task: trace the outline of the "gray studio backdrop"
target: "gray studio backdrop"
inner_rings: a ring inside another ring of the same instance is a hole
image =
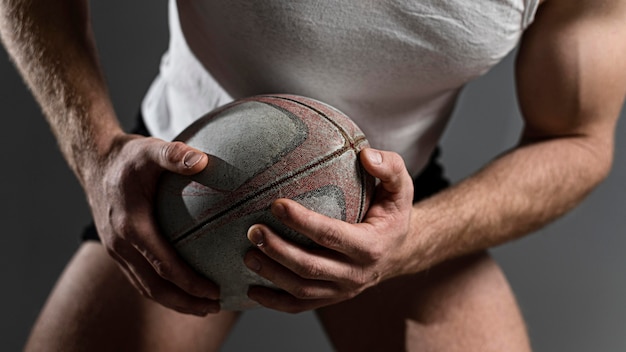
[[[493,252],[507,274],[523,310],[536,351],[626,351],[626,279],[624,275],[626,240],[626,192],[622,183],[626,178],[626,126],[623,120],[619,127],[614,169],[608,179],[576,210],[554,224],[522,240],[497,248]],[[2,280],[0,292],[0,351],[20,351],[32,324],[60,272],[78,245],[78,234],[90,217],[81,190],[62,158],[38,108],[7,58],[6,52],[0,50],[0,114],[3,125],[0,129],[0,224],[0,276]],[[141,98],[157,71],[160,57],[167,45],[166,1],[135,1],[109,0],[93,2],[94,25],[116,108],[126,127],[130,127]],[[457,180],[476,170],[480,165],[514,144],[521,124],[515,101],[512,74],[513,58],[509,57],[486,76],[475,82],[463,93],[460,106],[443,142],[443,158],[449,178]],[[226,344],[224,351],[268,350],[279,351],[325,351],[330,347],[312,313],[289,315],[258,309],[245,314]]]

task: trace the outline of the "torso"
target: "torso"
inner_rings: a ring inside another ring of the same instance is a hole
[[[395,151],[402,154],[413,175],[421,169],[442,133],[460,88],[469,81],[487,71],[515,47],[524,29],[532,19],[538,0],[424,1],[392,0],[326,1],[322,2],[269,0],[260,2],[240,0],[219,1],[179,0],[172,8],[172,44],[168,58],[161,71],[172,101],[167,110],[183,118],[177,130],[199,116],[183,116],[198,114],[230,99],[265,93],[287,93],[304,95],[321,100],[338,108],[353,118],[365,132],[374,147]],[[186,107],[191,103],[199,106],[191,113],[185,113]],[[203,87],[200,94],[189,91],[198,86]],[[196,60],[197,70],[190,69]]]

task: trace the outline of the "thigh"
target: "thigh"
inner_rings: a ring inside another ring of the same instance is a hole
[[[447,262],[420,274],[393,279],[367,290],[352,300],[318,310],[317,314],[334,346],[340,351],[382,350],[389,351],[513,351],[530,351],[525,325],[507,281],[495,261],[486,253],[480,253]]]
[[[237,318],[237,314],[232,312],[224,312],[202,318],[178,313],[163,307],[141,296],[127,280],[115,262],[110,258],[101,244],[90,241],[84,243],[68,265],[49,297],[33,329],[25,350],[30,351],[48,350],[79,351],[174,351],[209,351],[218,349]]]

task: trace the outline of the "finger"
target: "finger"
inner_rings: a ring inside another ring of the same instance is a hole
[[[219,287],[214,283],[194,270],[179,256],[170,243],[166,241],[164,237],[159,234],[157,227],[152,217],[144,212],[144,214],[138,216],[143,218],[143,221],[138,221],[138,225],[137,231],[144,235],[135,235],[131,245],[139,252],[152,267],[155,272],[162,278],[170,282],[191,295],[198,297],[213,299],[214,300],[219,299]]]
[[[357,237],[352,235],[358,227],[340,220],[332,218],[308,209],[295,201],[287,199],[278,199],[271,206],[272,214],[278,218],[284,224],[297,232],[302,234],[321,246],[344,254],[350,257],[358,256],[364,246],[366,247],[367,236],[361,235]],[[368,225],[362,225],[359,230],[365,231]]]
[[[116,261],[123,273],[134,287],[138,290],[141,295],[145,297],[149,297],[148,293],[145,288],[140,281],[135,275],[126,262],[118,254],[113,251],[108,251],[109,255]]]
[[[299,299],[288,293],[283,291],[275,290],[266,287],[258,286],[249,287],[248,293],[248,297],[265,307],[275,310],[295,314],[325,306],[335,303],[337,299],[315,299],[305,300]]]
[[[378,151],[368,147],[361,152],[361,158],[362,164],[368,173],[377,178],[381,181],[377,187],[374,200],[370,206],[363,223],[373,224],[382,219],[387,219],[390,214],[404,214],[406,209],[411,207],[414,193],[413,182],[402,159],[398,154],[391,152]]]
[[[209,299],[196,297],[189,294],[170,282],[159,277],[145,260],[143,256],[132,247],[124,248],[117,258],[125,258],[120,263],[127,271],[132,280],[142,288],[140,291],[144,296],[153,300],[166,307],[185,314],[192,314],[200,316],[204,316],[209,313],[216,313],[220,311],[219,301]]]
[[[248,237],[264,255],[257,261],[250,261],[259,257],[250,252],[250,257],[246,257],[246,265],[252,270],[274,282],[280,287],[289,291],[298,290],[289,286],[302,285],[299,281],[293,282],[287,281],[290,277],[283,274],[279,269],[284,268],[288,269],[290,274],[295,274],[299,278],[322,281],[341,282],[355,282],[355,269],[349,264],[348,259],[345,255],[323,249],[310,249],[299,246],[286,240],[263,225],[254,225],[249,230]],[[275,267],[272,263],[277,263],[281,267]],[[280,274],[274,273],[275,268]],[[281,275],[278,278],[272,275]]]
[[[208,165],[208,156],[201,151],[191,147],[182,142],[168,142],[155,138],[148,138],[146,142],[150,143],[149,148],[145,148],[145,152],[149,160],[157,164],[166,170],[180,174],[187,175],[195,174],[203,170]]]
[[[408,194],[413,195],[413,185],[412,180],[406,168],[404,161],[397,153],[381,151],[371,148],[366,148],[360,152],[361,163],[369,174],[380,179],[382,188],[386,191],[393,194]]]
[[[270,281],[283,290],[300,299],[313,299],[328,298],[336,296],[338,292],[336,285],[328,281],[314,280],[310,280],[299,276],[292,271],[273,260],[257,250],[252,250],[245,255],[244,262],[248,267],[262,277]]]

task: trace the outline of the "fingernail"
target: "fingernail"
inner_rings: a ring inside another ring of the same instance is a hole
[[[258,247],[262,247],[264,244],[264,237],[262,231],[257,227],[251,227],[249,230],[247,235],[248,239]]]
[[[186,168],[191,168],[195,165],[201,160],[203,155],[200,153],[192,151],[186,153],[184,157],[183,162]]]
[[[380,165],[382,162],[382,154],[379,152],[372,149],[368,149],[366,153],[366,156],[371,163],[375,165]]]
[[[261,264],[260,261],[254,256],[250,255],[245,258],[245,263],[248,268],[256,272],[259,272],[261,268]]]

